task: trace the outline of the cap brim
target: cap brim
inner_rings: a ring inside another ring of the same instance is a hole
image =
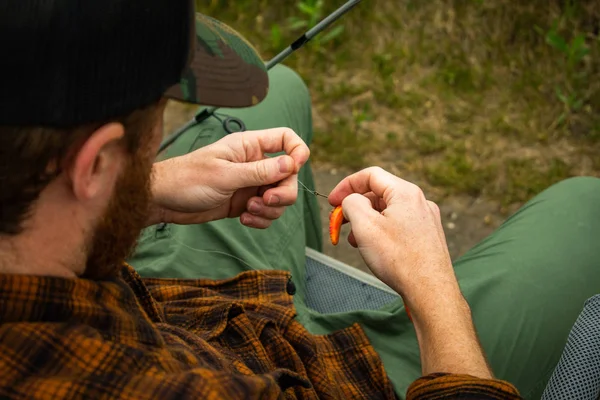
[[[214,19],[196,12],[195,27],[195,40],[192,40],[191,59],[183,74],[181,82],[167,90],[165,96],[182,101],[211,106],[236,108],[253,106],[262,101],[267,95],[269,84],[268,74],[264,63],[258,53],[251,44],[232,28]]]

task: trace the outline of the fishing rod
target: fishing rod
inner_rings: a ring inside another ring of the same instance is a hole
[[[294,52],[305,45],[309,41],[358,4],[362,0],[350,0],[329,15],[311,29],[306,32],[289,46],[265,64],[267,70],[269,70],[281,62]],[[163,151],[179,138],[186,130],[193,126],[202,122],[214,114],[218,107],[209,107],[204,109],[191,120],[171,135],[163,140],[159,148],[159,153]],[[224,128],[229,133],[233,133],[235,128],[231,128],[232,123],[239,126],[240,131],[244,131],[245,127],[242,121],[236,118],[228,117],[223,123]]]

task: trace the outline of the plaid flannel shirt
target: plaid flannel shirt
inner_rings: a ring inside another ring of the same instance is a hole
[[[246,272],[226,281],[141,279],[131,267],[125,266],[120,277],[111,281],[95,282],[87,280],[0,274],[0,398],[30,399],[120,398],[127,399],[216,399],[261,398],[392,399],[395,394],[379,357],[358,324],[326,336],[312,336],[296,321],[292,297],[286,290],[290,274],[282,271]],[[467,390],[481,398],[519,398],[516,389],[503,381],[490,381],[452,375],[433,375],[419,380],[409,388],[408,398],[426,399]]]

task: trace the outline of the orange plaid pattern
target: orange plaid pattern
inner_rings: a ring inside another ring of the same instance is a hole
[[[395,394],[380,360],[359,325],[325,336],[312,336],[296,321],[292,298],[286,291],[289,273],[281,271],[246,272],[226,281],[141,279],[131,267],[125,266],[120,277],[110,281],[95,282],[87,280],[0,274],[0,397],[18,399],[120,398],[125,399],[194,399],[281,398],[392,399]],[[420,398],[427,398],[438,389],[421,385],[413,385]],[[496,393],[512,388],[494,381]]]

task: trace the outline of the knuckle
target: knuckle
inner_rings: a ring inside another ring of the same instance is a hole
[[[410,183],[409,186],[409,190],[411,195],[416,198],[423,198],[425,197],[423,192],[421,188],[418,186],[412,183]]]
[[[439,207],[437,204],[431,201],[427,201],[427,203],[435,215],[439,217],[441,215]]]
[[[361,194],[357,193],[352,193],[348,195],[345,200],[356,201],[362,198],[363,196]]]
[[[383,167],[378,166],[373,166],[366,169],[373,174],[382,174],[387,172],[382,168]]]
[[[260,162],[256,164],[256,166],[255,175],[258,181],[265,181],[268,179],[269,175],[268,167],[266,162]]]
[[[404,181],[404,184],[402,188],[402,192],[406,198],[412,201],[418,201],[422,199],[425,197],[423,192],[421,188],[418,186],[412,183]]]
[[[283,215],[285,211],[285,207],[279,207],[274,209],[271,215],[271,219],[277,219],[283,216]]]
[[[298,140],[299,138],[301,141],[301,136],[292,129],[290,128],[285,128],[281,130],[281,137],[283,141],[294,142]]]
[[[285,136],[286,133],[288,133],[294,136],[298,136],[299,138],[299,135],[291,128],[286,127],[286,128],[283,129],[282,132]]]
[[[342,200],[342,206],[343,208],[348,206],[348,204],[356,204],[361,202],[365,200],[367,198],[366,197],[358,193],[352,193]],[[346,206],[343,205],[346,204]]]

